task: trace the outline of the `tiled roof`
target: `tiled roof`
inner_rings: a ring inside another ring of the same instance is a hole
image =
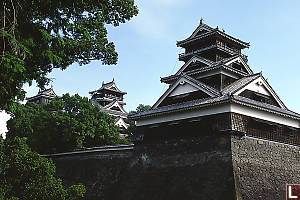
[[[211,65],[215,64],[215,62],[205,58],[198,55],[196,55],[194,56],[200,60],[204,60],[203,61],[211,64]]]
[[[231,67],[229,67],[223,64],[219,63],[217,63],[217,64],[205,67],[200,68],[186,72],[187,75],[192,76],[201,73],[217,69],[221,68],[225,69],[229,71],[231,71],[242,76],[247,76],[248,74],[241,71],[235,69]],[[161,82],[166,82],[170,81],[175,80],[179,77],[181,76],[179,75],[175,75],[177,74],[165,77],[163,77],[161,78]]]
[[[52,87],[51,88],[39,91],[37,95],[30,97],[26,98],[26,100],[30,100],[35,99],[40,97],[44,97],[47,98],[52,99],[56,97],[58,97],[55,93]]]
[[[91,94],[97,93],[95,92],[100,92],[102,90],[107,90],[120,93],[123,94],[127,94],[127,93],[122,91],[118,89],[114,81],[114,78],[111,82],[105,83],[103,81],[101,88],[100,88],[96,90],[88,92]],[[110,87],[114,85],[115,87],[115,89],[111,89]]]
[[[158,114],[172,112],[180,110],[184,110],[195,109],[195,107],[200,107],[211,106],[217,103],[219,103],[230,99],[230,97],[225,95],[221,96],[194,100],[182,103],[174,104],[166,106],[160,107],[154,109],[150,109],[143,112],[138,113],[131,115],[128,116],[128,118],[133,119],[137,119],[143,117],[156,115]]]
[[[244,97],[232,95],[224,95],[216,97],[201,99],[186,102],[170,105],[148,110],[146,111],[131,115],[128,116],[129,119],[136,119],[148,117],[168,113],[186,110],[196,109],[198,108],[212,106],[218,104],[229,102],[231,102],[250,107],[262,110],[276,114],[284,116],[293,118],[300,119],[300,114],[294,112],[289,110],[282,109],[282,108],[267,104],[252,100]]]
[[[228,58],[223,59],[216,63],[220,63],[224,64],[223,63],[225,64],[235,59],[240,57],[245,64],[246,66],[245,65],[246,70],[248,70],[250,74],[254,74],[253,73],[252,69],[248,66],[247,61],[246,62],[241,54],[237,54]]]
[[[258,72],[257,74],[255,74],[239,79],[223,89],[221,90],[222,94],[232,94],[238,90],[252,82],[254,80],[261,76],[260,72],[259,74]]]
[[[104,83],[103,81],[102,86],[101,88],[104,88],[112,86],[114,84],[114,80],[113,80],[110,82]]]
[[[217,62],[218,63],[227,63],[241,56],[240,54],[236,54],[228,58],[225,58]]]
[[[102,111],[112,115],[120,116],[127,117],[127,115],[129,114],[125,113],[122,112],[109,109],[106,109],[102,107],[103,108],[100,108]]]
[[[218,29],[214,29],[210,31],[190,38],[190,37],[186,39],[181,41],[177,41],[177,46],[181,46],[189,42],[210,36],[216,34],[220,35],[237,43],[245,48],[250,46],[250,44],[233,37],[225,33],[218,30]]]
[[[245,97],[233,95],[231,97],[233,101],[233,102],[240,103],[240,104],[248,106],[253,107],[270,112],[283,115],[290,117],[294,117],[295,118],[300,119],[300,114],[287,109],[283,109],[279,107],[264,103],[250,99]]]
[[[189,80],[195,84],[206,90],[211,93],[217,96],[221,95],[220,94],[220,92],[214,88],[207,85],[189,76],[185,74],[183,75],[181,75],[185,78]]]
[[[198,31],[203,30],[209,31],[213,31],[215,29],[213,28],[208,25],[204,23],[200,23],[200,24],[193,32],[188,38],[192,38],[193,36],[197,35]]]
[[[193,63],[197,63],[198,62],[206,64],[208,66],[214,65],[215,63],[215,62],[205,58],[201,57],[197,55],[193,55],[193,57],[187,62],[177,71],[175,75],[177,75],[181,73],[191,65],[196,65]]]

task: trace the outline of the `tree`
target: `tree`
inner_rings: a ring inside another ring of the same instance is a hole
[[[136,109],[135,111],[130,111],[129,113],[130,115],[145,111],[151,108],[151,106],[149,105],[139,104]],[[130,120],[129,121],[129,126],[125,132],[129,137],[132,137],[134,132],[135,132],[136,127],[134,121]]]
[[[15,99],[24,100],[25,93],[22,89],[23,84],[27,83],[31,84],[34,79],[41,88],[50,81],[46,75],[55,68],[59,68],[63,70],[73,63],[77,62],[81,65],[87,64],[92,60],[101,60],[103,64],[116,64],[118,56],[113,43],[108,41],[107,36],[106,24],[111,24],[116,26],[129,20],[139,12],[133,0],[86,0],[82,1],[74,0],[11,0],[2,0],[0,11],[0,56],[0,109],[12,110]]]
[[[115,119],[106,113],[102,112],[98,106],[93,106],[90,100],[85,97],[83,98],[78,95],[70,96],[68,93],[59,98],[55,99],[48,104],[43,104],[27,103],[26,105],[18,104],[17,105],[12,117],[7,123],[8,132],[7,133],[7,138],[20,137],[24,137],[28,138],[28,143],[31,148],[41,154],[62,152],[75,150],[80,148],[114,144],[127,143],[127,140],[120,138],[119,129],[115,124]]]
[[[27,200],[37,199],[42,200],[51,200],[55,199],[64,200],[74,200],[84,196],[85,188],[83,185],[74,185],[66,189],[63,188],[62,181],[54,177],[55,171],[55,166],[52,160],[42,157],[37,153],[33,152],[26,144],[26,140],[18,137],[4,140],[1,136],[0,139],[0,199],[9,199],[14,200],[18,199]]]
[[[135,111],[131,111],[128,113],[133,114],[134,114],[145,111],[151,108],[151,106],[149,105],[139,104],[136,109]]]

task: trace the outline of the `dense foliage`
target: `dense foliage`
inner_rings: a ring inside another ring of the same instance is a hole
[[[15,200],[19,199],[26,200],[31,200],[35,199],[44,200],[74,200],[84,196],[85,188],[83,185],[74,185],[66,189],[63,188],[61,180],[54,177],[55,171],[55,166],[52,161],[46,158],[42,157],[37,153],[33,152],[26,144],[26,140],[18,137],[4,140],[0,137],[0,199],[6,199]]]
[[[151,106],[149,105],[139,104],[136,109],[135,111],[130,111],[129,114],[134,114],[145,111],[151,108]]]
[[[151,106],[149,105],[139,104],[136,109],[137,110],[131,111],[128,113],[131,115],[141,112],[145,111],[151,108]],[[130,137],[132,137],[136,129],[136,128],[135,124],[133,120],[129,120],[129,126],[127,130],[124,132]]]
[[[14,104],[14,99],[23,99],[25,94],[22,89],[23,83],[30,83],[35,79],[42,88],[49,80],[46,75],[55,68],[65,69],[71,64],[76,62],[81,65],[89,63],[92,60],[101,60],[103,64],[116,64],[118,55],[116,51],[113,43],[108,41],[107,36],[106,24],[111,24],[116,26],[129,20],[139,12],[133,0],[31,0],[2,0],[0,4],[0,72],[0,109],[11,110]]]
[[[98,106],[93,106],[90,100],[85,97],[83,98],[78,95],[70,96],[68,93],[59,98],[55,99],[48,104],[42,104],[28,103],[25,105],[19,104],[17,105],[12,118],[8,121],[7,126],[8,129],[7,138],[12,138],[16,136],[23,137],[27,137],[29,145],[33,150],[43,154],[70,151],[85,147],[93,147],[102,145],[126,143],[126,139],[121,139],[119,135],[119,127],[114,125],[115,119],[111,116],[101,111]]]

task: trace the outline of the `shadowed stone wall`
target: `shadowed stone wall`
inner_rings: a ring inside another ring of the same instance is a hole
[[[89,153],[66,156],[58,156],[54,157],[57,167],[57,175],[63,178],[65,185],[69,185],[79,183],[85,184],[87,189],[86,200],[99,199],[108,200],[112,199],[145,200],[153,200],[196,199],[215,200],[234,199],[234,185],[231,150],[231,140],[229,134],[212,134],[199,137],[190,137],[150,141],[146,143],[135,145],[134,150],[116,151],[108,153],[104,152]]]
[[[232,136],[232,148],[233,166],[237,199],[242,200],[286,200],[286,193],[285,188],[287,183],[300,184],[300,148],[298,147],[279,143],[248,137],[239,138]]]
[[[228,133],[219,134],[203,135],[199,137],[179,137],[172,139],[145,141],[133,147],[135,148],[112,151],[90,152],[68,155],[54,156],[53,158],[57,165],[57,175],[63,178],[65,186],[78,183],[85,183],[87,191],[86,199],[92,200],[97,199],[110,200],[115,199],[138,200],[199,199],[230,200],[234,199],[243,200],[285,200],[285,192],[286,183],[300,183],[300,147],[248,137],[233,136]]]

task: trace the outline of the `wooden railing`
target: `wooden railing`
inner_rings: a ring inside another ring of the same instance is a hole
[[[217,45],[213,44],[215,45],[211,45],[200,49],[195,50],[185,53],[181,53],[179,54],[179,58],[186,57],[187,56],[196,54],[209,49],[217,47]]]
[[[219,44],[215,44],[213,45],[209,45],[211,46],[204,47],[200,49],[194,50],[189,52],[181,53],[179,54],[179,58],[181,58],[192,55],[199,53],[212,48],[216,48],[217,47],[222,49],[230,53],[231,54],[241,54],[241,51],[238,49],[234,49],[224,45]]]

